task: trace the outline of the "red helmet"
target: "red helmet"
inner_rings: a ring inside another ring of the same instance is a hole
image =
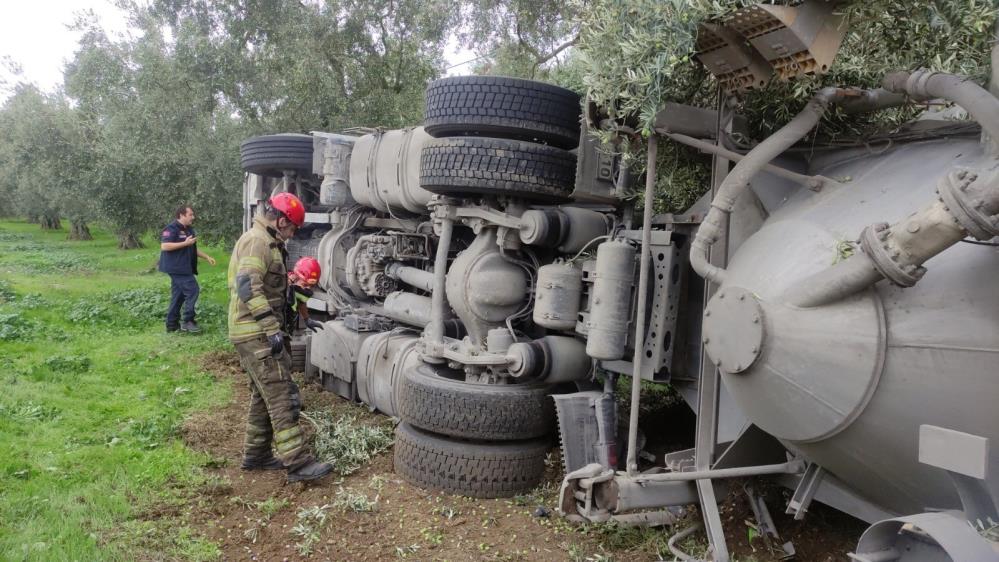
[[[321,268],[319,262],[315,259],[311,257],[301,257],[296,263],[293,269],[293,272],[298,275],[301,279],[310,284],[314,284],[318,282],[321,275]]]
[[[293,223],[299,228],[305,223],[305,207],[299,198],[290,193],[283,192],[272,196],[269,200],[269,204],[275,209],[281,212]]]

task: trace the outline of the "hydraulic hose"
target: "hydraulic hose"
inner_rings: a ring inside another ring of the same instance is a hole
[[[884,88],[893,92],[904,93],[914,100],[923,101],[939,98],[955,103],[965,109],[971,118],[980,124],[989,136],[994,139],[999,138],[999,99],[968,77],[925,70],[921,70],[911,73],[902,71],[888,74],[883,81]]]
[[[710,209],[701,224],[691,245],[690,262],[694,270],[708,281],[718,284],[724,283],[726,273],[724,269],[711,264],[708,259],[709,250],[724,232],[726,219],[733,209],[736,200],[751,179],[775,158],[799,141],[816,126],[831,104],[843,99],[848,91],[835,88],[823,88],[811,99],[803,110],[786,125],[762,142],[742,159],[724,179],[715,196]]]

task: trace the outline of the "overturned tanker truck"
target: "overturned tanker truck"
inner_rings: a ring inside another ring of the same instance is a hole
[[[559,511],[573,520],[670,523],[670,506],[699,503],[713,560],[729,559],[716,501],[731,478],[764,477],[793,491],[786,511],[803,518],[812,502],[822,502],[871,524],[850,556],[857,561],[999,560],[996,538],[999,456],[992,442],[999,438],[999,292],[999,254],[991,241],[999,230],[999,100],[978,84],[958,76],[918,70],[887,75],[881,89],[828,88],[818,91],[802,112],[771,136],[745,149],[725,142],[742,124],[733,114],[669,103],[658,115],[649,145],[644,209],[639,217],[625,195],[638,186],[618,155],[604,149],[580,125],[628,132],[569,91],[543,83],[496,77],[449,77],[429,84],[423,127],[255,137],[242,143],[246,219],[274,191],[295,191],[308,205],[307,224],[288,244],[290,264],[303,255],[315,256],[324,267],[319,289],[307,305],[326,319],[324,330],[295,336],[292,358],[327,389],[398,419],[395,471],[417,486],[476,497],[511,496],[538,485],[557,433],[566,470]],[[753,6],[701,33],[698,56],[728,93],[751,87],[760,80],[828,69],[843,33],[824,1],[789,7]],[[669,453],[653,466],[640,466],[639,404],[643,384],[671,384],[697,415],[691,449]],[[952,103],[967,112],[964,120],[918,120],[880,137],[798,145],[828,111],[872,112],[929,99]],[[714,174],[705,197],[682,215],[652,213],[657,147],[675,141],[711,154]],[[614,396],[620,374],[631,378],[630,420],[619,425]]]

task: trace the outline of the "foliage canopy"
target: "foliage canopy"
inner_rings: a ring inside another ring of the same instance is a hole
[[[444,50],[455,41],[478,55],[474,72],[549,80],[582,92],[617,116],[636,115],[644,129],[667,100],[710,107],[717,103],[716,84],[694,58],[697,24],[754,2],[747,0],[325,0],[321,2],[216,0],[121,0],[131,22],[131,33],[110,37],[91,13],[81,12],[75,26],[83,35],[58,92],[46,93],[29,84],[0,84],[9,94],[0,111],[0,214],[20,214],[49,225],[60,216],[80,225],[96,220],[117,233],[121,247],[136,246],[139,235],[169,219],[171,209],[183,201],[197,207],[202,236],[230,239],[238,234],[240,210],[239,140],[256,134],[343,129],[356,126],[403,127],[421,121],[425,84],[448,71]],[[787,121],[817,88],[826,85],[875,87],[889,71],[923,67],[987,78],[997,0],[935,0],[919,3],[896,0],[868,0],[841,4],[850,29],[829,75],[777,82],[741,97],[738,110],[749,118],[752,136],[761,138]],[[687,206],[702,191],[707,173],[695,155],[670,143],[663,143],[660,164],[661,207],[675,209]],[[897,110],[861,120],[829,119],[822,129],[830,136],[895,125],[912,114]]]

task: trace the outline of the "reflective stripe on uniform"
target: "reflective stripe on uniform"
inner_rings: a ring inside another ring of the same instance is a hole
[[[285,455],[304,445],[304,438],[300,426],[294,425],[283,430],[276,432],[274,436],[275,447],[280,455]]]
[[[253,312],[263,309],[270,309],[270,304],[267,298],[262,295],[257,295],[259,296],[252,297],[246,304],[250,311]]]
[[[255,256],[243,256],[239,259],[238,266],[238,270],[255,270],[261,272],[261,273],[266,272],[267,268],[263,260]]]
[[[255,322],[229,322],[229,332],[230,336],[258,335],[264,333],[264,330]]]

